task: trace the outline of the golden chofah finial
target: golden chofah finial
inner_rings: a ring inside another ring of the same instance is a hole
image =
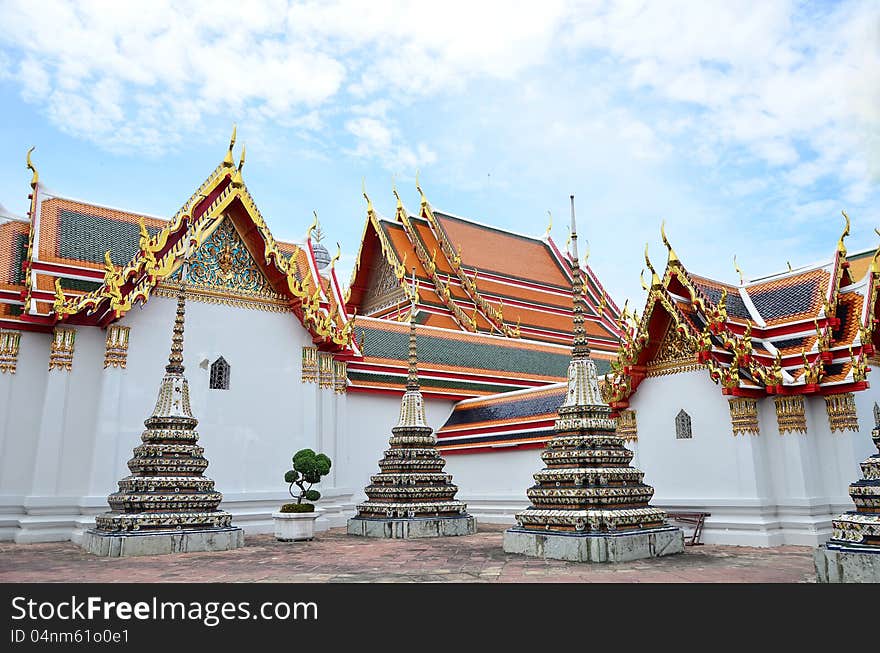
[[[419,176],[419,171],[417,168],[415,176],[415,184],[416,188],[420,195],[420,201],[422,206],[427,206],[427,199],[420,185]]]
[[[665,245],[668,251],[668,263],[676,262],[679,260],[667,237],[665,233],[665,219],[661,223],[660,231],[663,244]]]
[[[307,240],[310,240],[312,238],[312,234],[318,226],[318,215],[316,210],[313,210],[313,217],[314,215],[313,221],[310,225],[307,231]]]
[[[396,181],[394,175],[392,175],[392,192],[396,199],[397,205],[397,209],[399,210],[403,209],[403,205],[396,186]]]
[[[641,286],[645,291],[649,291],[650,289],[643,277],[644,273],[644,267],[640,272],[640,278]]]
[[[786,261],[788,269],[789,272],[793,271],[790,261]]]
[[[549,219],[547,228],[544,236],[545,238],[549,238],[551,233],[553,222],[552,218],[552,214],[550,210],[547,211],[548,214]]]
[[[246,144],[243,144],[242,147],[239,164],[237,169],[239,173],[240,173],[242,169],[245,162],[246,156]]]
[[[35,150],[35,146],[33,146],[27,151],[26,158],[26,168],[32,171],[32,178],[30,184],[32,188],[35,188],[39,180],[39,176],[38,172],[32,162],[31,157],[32,152]]]
[[[589,260],[590,252],[590,241],[586,239],[586,246],[584,255],[581,263],[586,269],[588,258]]]
[[[847,250],[844,243],[844,239],[849,235],[851,223],[846,211],[842,210],[841,212],[845,220],[845,227],[843,232],[839,240],[837,248],[839,253],[840,253],[841,257],[845,257],[847,253]]]
[[[880,274],[880,263],[878,263],[878,257],[880,257],[880,247],[878,247],[874,254],[872,261],[871,269],[872,273]],[[877,235],[880,236],[880,231],[876,227],[874,230]]]
[[[234,164],[233,159],[233,148],[236,141],[237,127],[234,122],[232,133],[226,155],[223,161],[223,166],[232,168]]]
[[[740,282],[740,286],[744,286],[744,276],[743,272],[739,266],[737,262],[737,255],[734,255],[733,259],[735,271],[739,274]]]
[[[622,310],[620,314],[620,318],[625,321],[629,316],[628,305],[628,299],[627,297],[623,306]]]
[[[372,203],[367,193],[365,183],[365,178],[362,178],[362,193],[367,203],[367,207],[368,213],[373,214],[374,210]]]
[[[658,286],[662,285],[659,277],[649,258],[649,243],[646,243],[644,253],[644,257],[646,264],[647,268],[651,271],[652,275],[652,286]]]
[[[337,244],[337,252],[331,260],[330,265],[331,272],[332,271],[336,263],[341,257],[341,247],[338,241]]]

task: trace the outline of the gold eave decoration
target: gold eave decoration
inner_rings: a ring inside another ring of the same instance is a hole
[[[853,393],[826,395],[825,400],[830,430],[834,432],[838,431],[842,432],[847,430],[858,431],[858,418],[855,400]]]
[[[130,327],[118,325],[110,325],[107,330],[104,365],[105,369],[109,367],[120,368],[126,368],[130,331]]]
[[[53,336],[48,367],[49,371],[56,369],[67,371],[71,370],[73,361],[76,331],[75,329],[55,326]]]
[[[618,416],[616,430],[617,435],[628,441],[638,441],[636,414],[634,410],[621,410]]]
[[[776,411],[778,430],[780,435],[791,432],[795,432],[806,433],[807,429],[805,410],[805,403],[803,395],[776,395],[774,399]]]
[[[6,373],[15,374],[17,369],[17,362],[20,346],[21,333],[19,331],[5,330],[0,330],[0,373],[4,374]]]
[[[741,397],[734,397],[729,400],[729,407],[733,435],[748,434],[759,435],[758,409],[757,400],[753,398]]]

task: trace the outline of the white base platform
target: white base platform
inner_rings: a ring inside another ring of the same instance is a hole
[[[476,533],[476,519],[470,515],[464,515],[459,517],[435,518],[387,519],[371,519],[354,517],[348,520],[347,530],[348,534],[368,537],[402,539],[470,535]]]
[[[816,568],[818,583],[880,583],[880,547],[846,547],[842,546],[838,547],[832,544],[819,547],[814,551],[814,561]]]
[[[240,527],[172,532],[110,534],[88,529],[84,534],[81,547],[87,552],[106,557],[124,557],[212,551],[224,551],[244,546],[244,532]]]
[[[533,557],[595,563],[612,562],[624,562],[639,559],[677,554],[684,552],[684,541],[682,529],[672,527],[667,527],[648,530],[617,534],[586,534],[543,532],[530,531],[518,528],[508,529],[504,534],[503,547],[505,552],[525,555]]]

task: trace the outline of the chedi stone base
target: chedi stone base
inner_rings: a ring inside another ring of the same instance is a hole
[[[348,520],[347,529],[348,534],[367,537],[398,539],[405,539],[469,535],[476,533],[476,521],[473,516],[465,514],[461,516],[432,518],[366,518],[356,517]]]
[[[226,551],[244,546],[244,531],[237,527],[184,531],[172,531],[144,533],[108,533],[95,530],[87,530],[84,534],[81,546],[86,552],[106,557],[125,557],[213,551]]]
[[[551,532],[542,533],[537,531],[512,528],[504,532],[503,547],[505,552],[525,555],[540,558],[594,563],[613,562],[622,562],[676,554],[684,552],[684,538],[682,529],[673,527],[664,527],[655,529],[609,534],[586,534]]]
[[[880,583],[880,547],[866,547],[861,550],[856,547],[840,547],[826,545],[818,547],[813,551],[818,583]]]

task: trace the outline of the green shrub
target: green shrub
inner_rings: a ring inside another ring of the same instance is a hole
[[[280,509],[280,513],[305,513],[314,512],[315,507],[314,504],[308,503],[290,503],[282,505]]]
[[[289,494],[298,501],[294,504],[285,504],[281,512],[311,512],[314,508],[313,504],[304,504],[303,501],[317,501],[321,496],[320,492],[311,489],[312,485],[319,483],[322,477],[329,473],[331,466],[331,459],[324,454],[316,454],[312,449],[302,449],[294,454],[292,459],[293,469],[287,471],[284,475],[284,481],[289,484]],[[309,506],[309,509],[291,510],[283,510],[289,506]],[[294,493],[293,488],[295,484],[299,489],[299,493]]]

